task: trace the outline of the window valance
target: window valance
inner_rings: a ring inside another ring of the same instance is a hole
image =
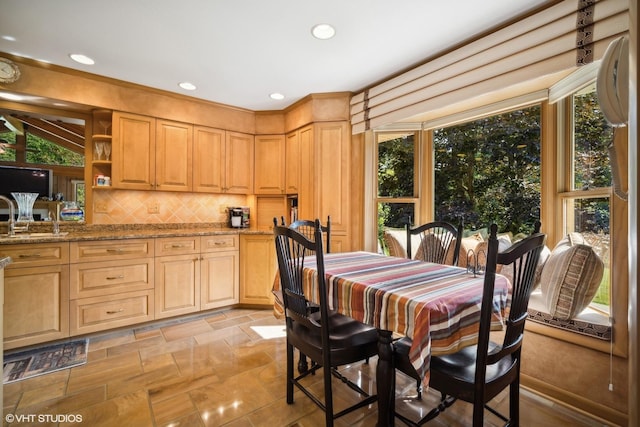
[[[450,52],[430,60],[422,65],[355,95],[351,101],[351,114],[352,130],[355,134],[435,109],[450,105],[563,71],[570,71],[601,58],[609,43],[615,38],[628,32],[628,2],[624,0],[565,0]]]

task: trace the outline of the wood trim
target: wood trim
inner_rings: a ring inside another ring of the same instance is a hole
[[[563,389],[556,387],[525,374],[521,374],[521,383],[522,387],[545,398],[567,407],[574,411],[581,412],[590,417],[598,418],[605,424],[610,424],[612,421],[615,425],[624,426],[628,425],[628,419],[626,414],[615,410],[605,405],[601,405],[591,400],[586,399],[576,394],[570,393]]]

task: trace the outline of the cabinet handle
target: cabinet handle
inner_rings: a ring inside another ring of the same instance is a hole
[[[21,254],[20,253],[19,258],[37,258],[41,257],[41,254],[39,253],[36,253],[32,254]]]
[[[125,309],[121,308],[117,310],[109,310],[105,313],[110,314],[115,314],[123,312],[124,310]]]
[[[215,241],[214,244],[215,246],[219,246],[226,245],[226,242],[222,241]]]
[[[122,279],[124,278],[124,275],[121,275],[117,276],[110,276],[106,277],[107,280],[111,280]]]
[[[124,251],[123,249],[119,248],[115,249],[107,249],[106,251],[110,253],[123,253]]]
[[[187,246],[188,245],[180,244],[173,244],[172,243],[171,248],[183,248]]]

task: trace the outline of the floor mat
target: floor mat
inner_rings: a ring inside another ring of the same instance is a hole
[[[88,345],[88,340],[84,339],[38,348],[5,356],[3,367],[3,383],[6,384],[64,369],[85,364],[87,359]]]

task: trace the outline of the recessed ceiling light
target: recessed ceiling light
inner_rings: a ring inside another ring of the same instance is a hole
[[[91,65],[95,64],[95,61],[91,58],[83,54],[69,54],[70,58],[75,61],[82,64],[87,65]]]
[[[314,37],[318,39],[324,40],[332,38],[335,34],[335,28],[329,24],[318,24],[312,27],[311,32]]]
[[[178,84],[180,87],[186,90],[190,90],[191,91],[196,89],[196,86],[193,84],[189,82],[182,82]]]
[[[285,98],[285,96],[283,94],[279,93],[275,92],[277,93],[272,93],[269,95],[271,99],[276,100],[281,100]]]
[[[1,38],[7,41],[9,41],[13,42],[17,40],[15,37],[8,35],[3,35]]]

